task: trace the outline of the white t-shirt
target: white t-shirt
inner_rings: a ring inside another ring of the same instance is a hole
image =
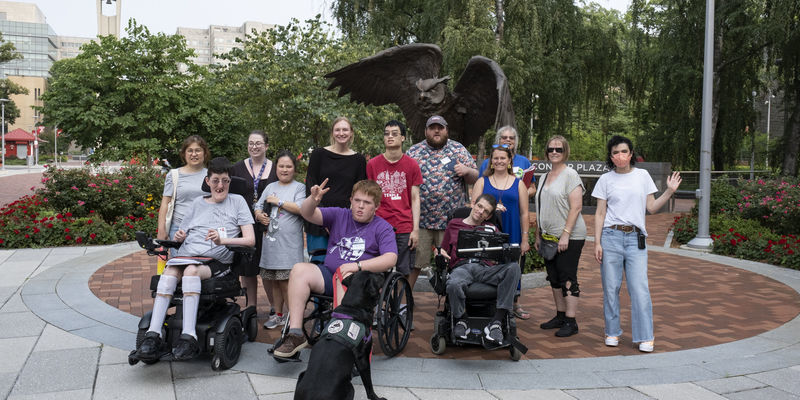
[[[645,222],[646,206],[648,195],[658,192],[656,185],[647,171],[639,168],[633,168],[631,172],[624,174],[620,174],[615,171],[611,171],[604,174],[599,178],[592,193],[593,197],[607,201],[607,210],[603,227],[608,227],[614,225],[633,225],[641,229],[646,236]]]

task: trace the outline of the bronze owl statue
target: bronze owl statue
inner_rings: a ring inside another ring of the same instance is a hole
[[[488,129],[496,129],[505,125],[514,125],[514,114],[507,80],[500,66],[493,60],[480,56],[475,56],[470,59],[453,92],[449,90],[447,83],[449,76],[439,77],[443,54],[437,45],[419,43],[393,47],[325,75],[331,82],[328,89],[332,90],[339,87],[339,97],[349,94],[352,102],[378,106],[393,103],[397,104],[403,113],[414,141],[424,139],[425,123],[431,115],[442,115],[448,122],[449,138],[462,142],[465,146],[478,142]]]

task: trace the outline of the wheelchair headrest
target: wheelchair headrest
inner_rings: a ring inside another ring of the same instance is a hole
[[[448,222],[454,218],[467,218],[471,211],[471,207],[463,207],[452,210],[448,215],[447,220]],[[498,230],[502,231],[502,227],[500,215],[499,211],[495,211],[486,221],[496,226]]]
[[[243,178],[236,176],[230,176],[231,182],[229,188],[229,193],[237,194],[242,196],[247,200],[248,191],[246,185],[247,181]],[[204,178],[201,188],[202,192],[210,193],[211,190]]]

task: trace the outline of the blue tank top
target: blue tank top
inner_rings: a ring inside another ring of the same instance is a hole
[[[510,235],[510,243],[521,243],[521,236],[519,189],[520,179],[516,178],[510,187],[505,190],[499,190],[492,185],[489,177],[483,177],[484,181],[483,193],[494,195],[498,202],[503,204],[507,208],[505,212],[501,213],[502,231]]]

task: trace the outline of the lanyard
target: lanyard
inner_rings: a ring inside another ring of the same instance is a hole
[[[254,199],[253,201],[254,203],[258,201],[258,193],[257,193],[259,181],[260,181],[264,171],[267,163],[265,159],[261,167],[259,174],[255,177],[255,172],[253,166],[252,158],[250,158],[249,161],[250,167],[254,174],[254,178],[253,182],[254,186]]]

